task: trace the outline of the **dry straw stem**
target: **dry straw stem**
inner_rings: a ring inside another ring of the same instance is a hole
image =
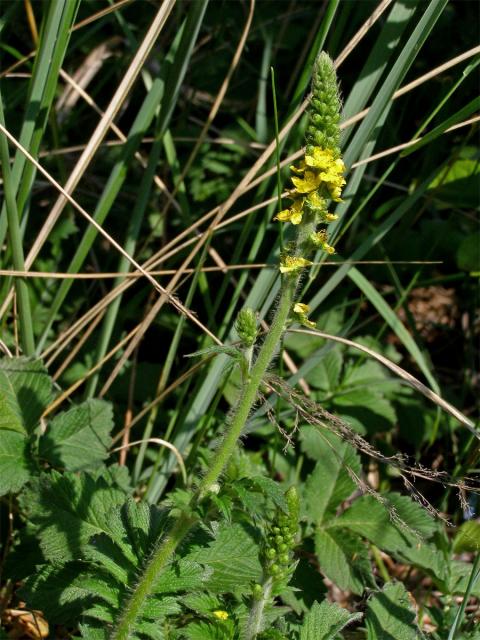
[[[475,423],[469,419],[452,405],[438,395],[412,375],[387,358],[363,345],[342,337],[336,336],[316,330],[300,329],[289,329],[290,332],[317,336],[352,347],[367,354],[388,368],[407,383],[456,419],[472,433],[476,438],[480,440],[480,435],[475,428]]]
[[[167,19],[175,4],[175,0],[164,0],[140,46],[107,108],[103,117],[98,124],[81,156],[78,160],[68,179],[63,190],[58,184],[57,188],[60,194],[36,239],[25,261],[27,269],[31,266],[68,201],[72,202],[67,196],[71,195],[93,158],[98,148],[109,129],[113,120],[120,109],[139,74],[142,70],[146,59],[154,45]],[[0,311],[0,316],[3,314],[11,299],[10,294],[6,299]]]
[[[105,118],[105,113],[95,102],[82,86],[81,86],[67,73],[62,69],[60,69],[60,75],[75,91],[79,95],[83,98],[86,103],[94,109],[101,118]],[[153,179],[155,184],[177,211],[181,211],[180,205],[174,198],[165,184],[157,174]],[[127,137],[117,125],[112,121],[109,126],[118,138],[118,144],[122,144],[127,141]],[[133,156],[145,170],[147,166],[147,162],[140,152],[136,151]],[[86,148],[84,145],[82,149]]]
[[[52,279],[93,280],[114,279],[120,276],[129,279],[138,279],[143,277],[143,273],[138,271],[130,272],[95,272],[89,273],[47,272],[6,270],[0,269],[0,276]],[[203,273],[208,273],[264,269],[278,269],[278,265],[266,263],[243,263],[243,264],[219,266],[209,266],[198,269],[190,268],[185,270],[185,275],[191,275],[199,271]],[[389,261],[388,263],[382,260],[361,260],[357,261],[345,260],[338,260],[336,261],[327,261],[319,263],[312,263],[324,266],[339,266],[344,264],[357,265],[429,265],[438,265],[443,264],[443,261],[425,261],[421,260],[407,261]],[[161,276],[172,275],[176,273],[177,269],[167,269],[163,270],[149,270],[148,273],[152,276]]]
[[[248,15],[238,44],[228,70],[201,131],[197,139],[195,139],[195,145],[183,168],[173,192],[174,197],[184,180],[200,148],[205,141],[209,129],[218,112],[230,84],[231,79],[239,62],[246,43],[247,38],[251,28],[255,7],[255,0],[250,0]],[[169,203],[167,203],[165,209],[168,209]]]
[[[91,225],[95,227],[100,234],[107,239],[109,243],[113,246],[137,269],[142,273],[158,292],[162,295],[162,299],[166,296],[171,304],[191,321],[198,326],[218,344],[220,343],[214,334],[197,319],[193,313],[189,310],[177,299],[171,293],[167,291],[124,250],[122,246],[118,243],[75,201],[73,197],[62,188],[55,180],[0,123],[0,130],[27,158],[48,180],[58,190],[62,193],[65,200],[71,203],[73,207],[83,215]]]
[[[119,1],[104,9],[93,14],[87,18],[73,26],[72,32],[77,30],[101,18],[110,13],[114,12],[128,4],[129,4],[134,0],[119,0]]]
[[[44,418],[56,409],[67,399],[92,375],[103,366],[104,363],[106,362],[130,340],[140,328],[140,324],[137,324],[126,336],[115,345],[110,352],[109,352],[87,372],[87,374],[78,380],[63,392],[46,408],[41,417]]]
[[[184,485],[188,484],[187,483],[187,474],[186,469],[183,458],[177,448],[173,444],[163,439],[154,437],[143,440],[139,440],[125,444],[119,447],[112,449],[110,453],[118,452],[143,443],[149,443],[158,444],[165,447],[170,449],[174,454],[177,459],[181,472]]]
[[[301,418],[307,423],[320,428],[320,432],[325,428],[353,446],[357,450],[383,464],[390,465],[398,470],[412,496],[437,517],[442,517],[415,488],[409,478],[421,478],[454,488],[464,492],[480,493],[480,480],[473,478],[468,478],[460,480],[454,478],[445,472],[428,468],[416,463],[409,464],[407,455],[399,453],[392,456],[387,456],[377,450],[359,434],[341,419],[325,410],[321,405],[303,395],[291,387],[279,377],[270,374],[266,380],[270,390],[290,404],[297,414]],[[372,491],[365,485],[369,493]]]
[[[378,20],[383,13],[389,6],[392,2],[392,0],[382,0],[364,24],[360,28],[336,59],[334,65],[336,70],[344,61],[368,32],[376,21]]]

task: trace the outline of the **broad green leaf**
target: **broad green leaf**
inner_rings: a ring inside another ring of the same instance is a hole
[[[16,395],[11,382],[6,374],[0,370],[0,429],[17,432],[21,434],[25,434],[26,430],[23,423],[23,419],[21,409],[18,403]]]
[[[86,473],[81,476],[71,473],[63,475],[53,471],[41,477],[39,481],[29,486],[21,495],[21,505],[30,522],[37,527],[41,547],[47,559],[58,562],[76,559],[82,556],[82,550],[93,535],[104,532],[108,535],[111,531],[110,520],[110,513],[114,507],[123,504],[126,495],[117,488],[109,486],[103,478],[94,479]]]
[[[412,605],[412,601],[403,584],[396,582],[391,582],[386,584],[382,591],[374,595],[369,601],[365,620],[368,632],[368,640],[419,640],[424,637],[415,622],[416,613]]]
[[[366,296],[374,308],[378,311],[385,321],[395,333],[417,364],[434,391],[439,394],[439,388],[437,383],[431,372],[427,361],[414,340],[401,321],[398,316],[382,296],[369,281],[356,267],[352,267],[347,273],[350,278]]]
[[[348,590],[361,595],[366,587],[371,587],[375,584],[372,572],[367,549],[361,538],[345,529],[325,529],[318,528],[315,534],[315,550],[322,572],[339,587],[344,590]]]
[[[446,582],[446,592],[449,593],[464,596],[472,572],[472,564],[467,562],[457,561],[450,561],[448,569],[448,579]],[[471,591],[471,595],[477,598],[480,598],[480,580],[477,579]]]
[[[333,517],[339,505],[353,493],[356,486],[350,474],[352,473],[358,476],[361,472],[360,460],[352,446],[325,430],[321,432],[308,432],[308,447],[304,439],[303,448],[308,454],[316,459],[317,463],[314,470],[305,483],[305,513],[308,519],[316,521],[319,525]]]
[[[70,471],[74,471],[99,465],[108,455],[108,449],[111,443],[110,433],[113,427],[113,411],[111,405],[101,400],[91,399],[55,417],[49,425],[46,433],[39,440],[39,454],[53,465]]]
[[[4,392],[7,394],[4,375],[8,380],[8,386],[10,398],[7,403],[13,409],[13,393],[16,398],[16,402],[19,409],[23,427],[18,426],[13,430],[31,433],[37,425],[42,414],[52,400],[52,381],[41,361],[24,357],[17,358],[5,358],[0,361],[0,415],[0,428],[13,428],[4,424],[3,416]]]
[[[307,382],[315,388],[327,391],[334,391],[338,385],[342,368],[343,359],[341,349],[337,344],[328,351],[324,356],[308,374],[306,377]]]
[[[480,552],[480,522],[474,520],[470,520],[463,523],[458,529],[453,542],[453,553],[474,552]]]
[[[188,560],[205,565],[213,570],[212,576],[208,578],[207,583],[208,588],[213,591],[235,591],[249,586],[252,581],[259,581],[262,572],[262,568],[258,558],[258,547],[249,533],[240,524],[221,524],[215,535],[215,539],[209,543],[208,547],[202,548],[194,551],[187,556]]]
[[[205,622],[193,622],[183,629],[183,635],[186,640],[231,640],[235,639],[233,622],[230,619],[222,622],[209,623]]]
[[[385,397],[379,389],[366,384],[363,388],[357,387],[335,395],[333,399],[334,413],[339,414],[357,431],[361,433],[375,433],[375,432],[389,429],[396,421],[396,416],[395,411],[391,403]]]
[[[480,232],[477,232],[464,238],[464,239],[459,246],[456,254],[457,264],[460,269],[467,271],[480,271]]]
[[[104,600],[118,606],[119,602],[116,590],[90,570],[81,562],[71,562],[63,566],[52,564],[41,567],[30,577],[26,580],[20,591],[21,595],[33,608],[41,610],[46,616],[48,620],[63,624],[75,624],[81,614],[93,601],[95,594],[102,593]]]
[[[347,610],[342,608],[338,605],[324,601],[320,604],[315,602],[310,610],[306,615],[300,633],[300,640],[333,640],[338,637],[338,633],[348,625],[363,618],[361,613],[352,614]]]
[[[28,442],[24,435],[14,431],[4,430],[0,430],[0,496],[10,492],[15,492],[19,491],[35,472],[35,468],[31,459],[29,451]]]
[[[350,508],[329,524],[332,528],[339,527],[344,527],[368,539],[380,548],[390,551],[401,551],[413,544],[417,545],[423,542],[422,538],[428,538],[434,533],[437,525],[431,516],[419,505],[408,497],[392,492],[381,497],[385,499],[385,505],[373,496],[363,496],[354,502]]]

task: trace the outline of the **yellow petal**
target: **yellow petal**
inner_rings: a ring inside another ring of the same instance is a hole
[[[301,223],[303,215],[303,211],[297,212],[295,212],[291,211],[291,214],[290,221],[293,225],[297,225]]]
[[[312,262],[301,257],[290,256],[282,257],[279,268],[281,273],[287,273],[292,272],[313,264]]]
[[[321,182],[320,175],[316,174],[311,171],[305,171],[304,178],[292,177],[292,181],[298,192],[303,193],[308,193],[317,190]]]
[[[309,310],[309,306],[306,304],[297,302],[294,305],[293,311],[296,313],[303,314],[308,314]]]
[[[285,209],[280,212],[275,216],[274,220],[278,220],[284,222],[288,221],[290,220],[292,215],[290,209]]]
[[[227,620],[229,617],[229,613],[223,610],[215,610],[217,611],[213,611],[213,615],[220,620]]]

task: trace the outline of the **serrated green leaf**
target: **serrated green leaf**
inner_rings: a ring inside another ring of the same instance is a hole
[[[300,633],[300,640],[333,640],[342,629],[353,622],[361,619],[362,613],[351,614],[348,610],[342,608],[338,605],[324,601],[320,604],[315,602],[310,610],[306,615]]]
[[[232,620],[226,620],[215,623],[197,622],[192,623],[183,629],[183,633],[186,640],[233,640],[235,636],[234,633],[234,626]]]
[[[453,542],[453,553],[474,552],[479,552],[480,548],[480,522],[474,520],[470,520],[463,523],[458,529]]]
[[[315,550],[322,572],[339,587],[344,590],[349,590],[357,594],[362,594],[365,588],[375,585],[367,549],[359,536],[355,535],[344,529],[326,530],[318,529],[315,534]]]
[[[333,400],[336,412],[346,416],[347,421],[351,422],[357,430],[374,432],[387,429],[396,423],[396,413],[391,403],[385,397],[380,390],[366,385],[363,388],[355,387],[339,394],[336,394]],[[361,429],[357,429],[360,425]]]
[[[63,624],[74,624],[82,612],[93,600],[92,592],[82,586],[79,576],[82,571],[86,571],[86,565],[80,562],[73,562],[63,566],[54,564],[46,565],[40,568],[30,577],[25,581],[19,593],[32,608],[40,610],[44,613],[48,620]],[[87,574],[91,577],[91,573]]]
[[[171,567],[162,573],[157,582],[154,593],[156,594],[171,593],[182,591],[193,591],[199,589],[207,578],[211,575],[212,569],[208,568],[206,569],[198,563],[186,560],[181,560],[173,567]]]
[[[285,497],[285,492],[281,485],[270,478],[263,476],[255,476],[251,478],[252,483],[258,487],[262,491],[264,495],[271,499],[276,506],[286,513],[288,509],[287,503]]]
[[[240,524],[221,524],[215,535],[215,539],[206,547],[194,551],[188,555],[186,559],[205,565],[213,570],[212,576],[207,579],[206,585],[211,591],[226,592],[232,592],[250,586],[251,581],[259,581],[262,572],[262,568],[258,557],[259,553],[258,547],[249,533]]]
[[[29,486],[21,495],[21,507],[31,523],[37,527],[41,547],[47,559],[58,562],[81,558],[82,552],[92,535],[103,533],[109,534],[111,530],[110,521],[110,513],[114,507],[123,504],[126,495],[115,487],[110,487],[103,478],[94,479],[86,473],[81,476],[71,473],[61,475],[53,470],[48,476],[42,476],[38,482]]]
[[[189,593],[181,599],[185,606],[199,614],[204,616],[210,614],[214,611],[222,608],[221,602],[215,595],[208,593]]]
[[[39,454],[53,465],[71,471],[85,469],[99,465],[108,455],[108,449],[111,444],[110,433],[113,427],[113,411],[111,405],[101,400],[90,399],[55,417],[49,425],[46,433],[39,440]]]
[[[336,345],[327,352],[322,359],[318,361],[315,367],[306,375],[306,379],[309,384],[318,389],[331,392],[335,390],[339,384],[340,376],[342,370],[343,360],[342,352],[340,347]]]
[[[140,614],[144,619],[151,620],[158,620],[159,618],[180,613],[181,609],[177,597],[164,595],[160,597],[153,596],[145,600]]]
[[[305,483],[305,513],[308,519],[320,524],[335,515],[336,510],[341,503],[352,494],[356,487],[347,469],[351,469],[358,476],[361,471],[360,460],[353,447],[335,435],[325,431],[309,430],[303,438],[303,448],[312,457],[318,461],[314,470]]]
[[[7,430],[0,430],[0,496],[10,492],[15,492],[19,491],[35,472],[35,468],[31,459],[27,440],[23,434]]]
[[[157,623],[144,620],[140,620],[135,624],[137,633],[135,635],[131,635],[131,640],[137,640],[141,639],[148,638],[148,640],[164,640],[165,636],[162,627]]]
[[[282,601],[293,609],[298,615],[308,612],[320,595],[327,591],[322,575],[310,562],[301,557],[289,583],[290,590],[285,590],[282,594]]]
[[[0,360],[0,428],[12,429],[16,431],[31,433],[38,423],[41,415],[52,400],[52,381],[41,361],[24,357],[4,358]],[[8,421],[12,417],[15,421],[8,426]]]
[[[26,429],[23,423],[23,416],[12,384],[7,375],[2,371],[0,371],[0,429],[13,431],[22,434],[26,434]]]
[[[89,618],[93,618],[102,622],[112,625],[115,621],[117,613],[114,608],[102,603],[95,603],[90,607],[83,611],[83,616]]]
[[[385,505],[373,496],[363,496],[354,502],[350,508],[329,524],[332,528],[339,527],[344,527],[368,539],[380,548],[390,552],[401,551],[408,551],[409,547],[418,545],[422,543],[422,537],[428,538],[436,529],[436,523],[426,511],[408,497],[395,493],[390,493],[383,496],[386,501]]]
[[[79,629],[81,633],[81,637],[85,640],[107,640],[109,631],[105,626],[101,625],[101,623],[93,621],[92,622],[88,621],[90,622],[84,624],[80,623],[79,625]]]
[[[405,587],[400,582],[390,582],[385,585],[382,591],[374,595],[369,601],[365,619],[368,631],[368,640],[419,640],[424,637],[415,622],[416,615]]]

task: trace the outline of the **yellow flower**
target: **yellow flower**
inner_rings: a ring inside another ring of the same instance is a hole
[[[320,147],[314,147],[311,153],[305,155],[305,162],[306,168],[304,172],[305,177],[313,171],[316,175],[315,179],[310,178],[309,183],[319,182],[317,188],[322,184],[326,187],[331,198],[335,201],[340,201],[341,191],[342,187],[346,184],[343,174],[345,167],[343,162],[340,158],[335,159],[333,153],[330,149],[323,149]],[[300,192],[301,190],[292,177],[292,180]],[[311,189],[308,191],[313,191],[316,189]],[[307,186],[302,184],[303,187]]]
[[[302,257],[290,256],[282,256],[280,264],[280,273],[286,273],[293,272],[305,267],[313,264],[312,262]]]
[[[309,205],[314,209],[324,209],[325,207],[325,199],[320,196],[317,190],[313,192],[308,194],[307,199]]]
[[[297,317],[297,319],[301,324],[310,328],[315,328],[316,323],[308,319],[307,315],[309,311],[309,306],[303,303],[298,303],[298,302],[294,304],[293,310]]]
[[[309,310],[309,306],[306,304],[298,302],[294,304],[293,310],[295,313],[302,314],[308,314]]]
[[[290,221],[293,225],[297,225],[301,223],[303,214],[303,206],[304,198],[298,198],[293,201],[291,208],[280,211],[274,219],[283,222]]]
[[[213,611],[213,615],[218,619],[223,621],[228,619],[229,617],[229,613],[223,610],[215,610],[217,611]]]
[[[322,181],[321,175],[314,171],[309,170],[305,170],[303,178],[293,176],[291,179],[296,189],[300,193],[309,193],[317,190],[319,187]]]
[[[330,213],[326,211],[322,214],[322,216],[324,221],[328,223],[334,221],[338,219],[338,215]]]
[[[328,238],[326,230],[322,230],[317,232],[310,235],[310,239],[315,246],[321,248],[325,251],[330,255],[335,253],[335,249],[328,244]]]
[[[316,169],[322,170],[326,170],[332,166],[335,162],[333,154],[331,150],[327,149],[323,149],[316,146],[311,154],[305,154],[305,163],[308,167],[312,167]]]
[[[303,173],[305,169],[305,160],[301,160],[298,166],[292,165],[290,166],[290,170],[294,173],[298,175],[304,174]]]

